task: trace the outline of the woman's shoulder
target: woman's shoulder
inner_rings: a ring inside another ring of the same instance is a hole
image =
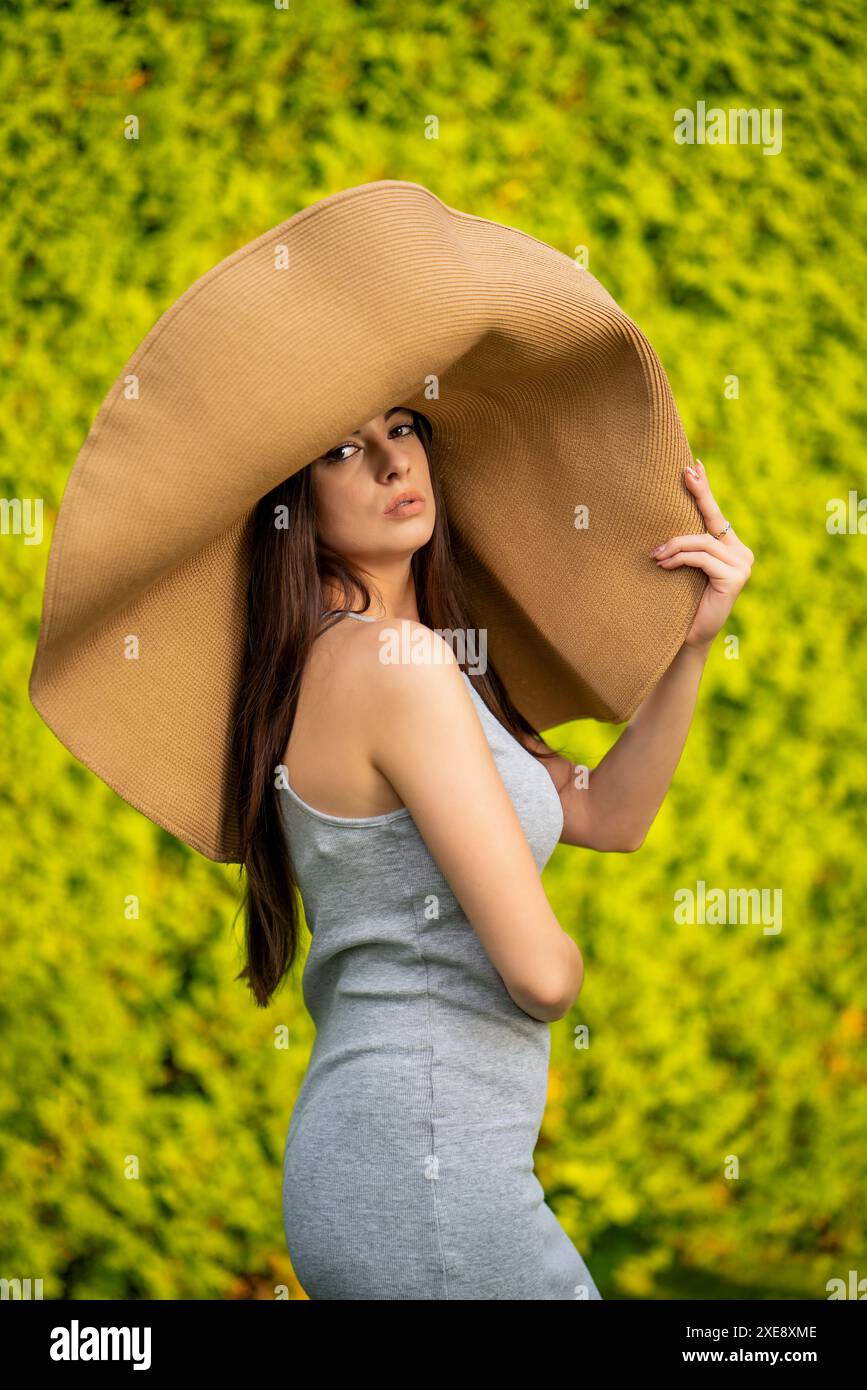
[[[296,716],[284,760],[289,781],[312,805],[327,805],[337,814],[360,814],[359,806],[370,808],[370,815],[402,804],[380,769],[384,745],[398,744],[401,756],[412,763],[433,739],[444,758],[449,740],[476,719],[470,694],[455,656],[442,637],[423,624],[407,619],[382,619],[364,623],[346,618],[319,635],[305,669]],[[338,809],[351,805],[352,811]]]
[[[366,675],[375,691],[382,693],[388,690],[411,692],[426,684],[438,688],[460,680],[458,660],[450,645],[439,632],[414,619],[384,618],[365,623],[363,634],[346,648],[350,660],[352,679],[358,679]]]
[[[322,650],[318,676],[327,682],[331,698],[352,711],[352,718],[364,724],[378,723],[404,705],[422,709],[431,701],[465,702],[468,696],[457,657],[448,642],[435,630],[414,619],[379,618],[363,623],[345,618],[339,626],[354,629],[344,633]]]

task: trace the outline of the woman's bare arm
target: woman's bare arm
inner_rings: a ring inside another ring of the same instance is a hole
[[[614,745],[586,776],[576,776],[576,767],[565,758],[543,759],[558,791],[565,818],[560,842],[602,851],[630,852],[639,849],[668,791],[687,738],[708,649],[683,645],[660,680],[636,711]]]
[[[353,658],[367,661],[373,676],[360,684],[365,705],[360,726],[368,731],[370,759],[407,806],[420,833],[516,1005],[542,1022],[561,1018],[575,1002],[583,981],[583,962],[579,948],[561,928],[545,894],[533,854],[499,772],[471,696],[451,648],[437,633],[409,620],[370,624],[368,642],[360,643]],[[380,661],[379,639],[382,628],[399,628],[405,622],[414,651],[424,643],[423,661],[388,664]]]
[[[671,569],[687,566],[704,571],[708,580],[684,642],[660,681],[639,707],[613,747],[581,783],[566,759],[544,759],[558,790],[564,812],[563,842],[596,849],[630,851],[641,846],[669,787],[685,744],[709,648],[728,618],[735,601],[750,577],[755,557],[726,520],[712,492],[704,465],[697,459],[685,469],[684,484],[699,507],[706,531],[673,537],[654,548],[653,555],[658,568]]]

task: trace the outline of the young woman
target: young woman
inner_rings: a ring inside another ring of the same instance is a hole
[[[600,1299],[588,1268],[546,1202],[532,1165],[547,1089],[551,1023],[569,1012],[583,984],[582,952],[557,923],[539,877],[557,842],[610,853],[639,848],[668,788],[686,737],[707,652],[747,577],[753,558],[720,516],[701,466],[687,480],[710,534],[671,538],[656,563],[699,565],[710,580],[683,648],[584,787],[512,704],[491,662],[476,675],[441,633],[474,633],[452,552],[427,419],[398,406],[368,423],[261,499],[255,515],[249,599],[249,649],[238,703],[236,737],[246,871],[247,980],[263,1005],[296,958],[299,934],[296,888],[313,936],[303,975],[303,996],[318,1032],[288,1130],[283,1167],[285,1234],[296,1274],[311,1299]]]

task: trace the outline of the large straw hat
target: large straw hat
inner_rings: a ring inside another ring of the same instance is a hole
[[[579,717],[625,721],[666,669],[687,634],[706,580],[696,568],[660,571],[648,552],[671,535],[705,529],[681,475],[692,456],[663,370],[645,337],[595,279],[566,255],[525,233],[452,208],[417,183],[387,180],[344,189],[282,222],[205,273],[165,312],[124,367],[99,411],[67,483],[49,554],[41,629],[28,691],[34,706],[65,746],[131,805],[211,859],[235,863],[240,858],[229,726],[245,637],[248,524],[257,499],[365,422],[397,403],[421,410],[434,426],[434,454],[475,624],[487,630],[488,651],[517,706],[540,730]]]

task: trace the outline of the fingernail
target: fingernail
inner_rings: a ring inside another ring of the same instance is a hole
[[[655,556],[662,552],[665,548],[666,543],[661,543],[654,548],[651,552],[651,555]]]
[[[689,473],[691,476],[696,477],[698,476],[697,470],[691,465],[687,465],[684,470]]]

